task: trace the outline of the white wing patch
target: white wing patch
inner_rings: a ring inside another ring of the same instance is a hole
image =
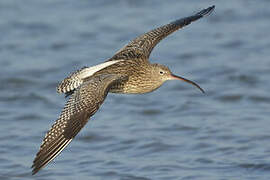
[[[116,60],[114,61],[110,61],[100,64],[90,67],[84,69],[84,70],[80,75],[81,78],[83,79],[89,77],[98,71],[107,67],[118,62],[122,61],[124,60]]]
[[[66,93],[71,91],[75,89],[80,86],[83,82],[84,79],[89,77],[93,75],[95,73],[107,67],[123,60],[116,60],[112,61],[108,61],[104,63],[100,64],[90,67],[85,67],[81,69],[74,72],[62,81],[60,83],[57,88],[57,92],[60,93]]]

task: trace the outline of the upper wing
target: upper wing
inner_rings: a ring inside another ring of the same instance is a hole
[[[180,19],[179,19],[168,24],[157,28],[146,33],[138,37],[133,40],[128,44],[117,52],[110,60],[125,59],[140,59],[138,58],[148,59],[153,49],[159,42],[170,34],[179,29],[207,15],[208,15],[214,10],[215,6],[212,6],[208,8],[203,10],[192,16],[187,17]]]
[[[109,90],[113,84],[126,78],[119,75],[107,75],[102,75],[96,76],[89,80],[85,82],[77,89],[75,91],[67,102],[59,118],[52,127],[47,133],[33,162],[32,169],[33,167],[32,173],[34,174],[38,172],[39,170],[45,166],[57,156],[71,141],[83,127],[87,123],[89,118],[97,111],[107,95]]]

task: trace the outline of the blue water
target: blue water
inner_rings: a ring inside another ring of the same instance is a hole
[[[206,0],[202,1],[122,0],[107,1],[103,0],[88,1],[82,0],[48,0],[44,1],[28,0],[0,0],[0,81],[1,85],[0,104],[0,180],[24,180],[28,179],[51,180],[96,179],[121,180],[252,180],[256,179],[268,180],[270,176],[270,128],[269,123],[270,91],[270,38],[270,0],[232,0],[220,1]],[[154,50],[151,56],[151,61],[169,66],[174,73],[196,81],[205,89],[206,94],[202,94],[194,87],[178,81],[165,83],[161,88],[152,93],[141,95],[129,95],[109,94],[103,105],[70,145],[51,163],[37,174],[32,177],[30,167],[37,151],[46,132],[57,118],[66,100],[63,95],[57,94],[55,89],[59,82],[73,71],[84,66],[91,66],[102,62],[109,58],[119,49],[135,37],[149,30],[179,18],[190,15],[213,4],[217,5],[215,12],[208,17],[194,23],[163,40]]]

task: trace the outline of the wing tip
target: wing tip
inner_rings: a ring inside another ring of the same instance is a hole
[[[32,171],[32,175],[34,175],[38,172],[39,172],[42,167],[39,167],[37,164],[36,165],[34,161],[32,167],[31,165]]]
[[[40,169],[35,169],[35,167],[32,171],[32,175],[35,175],[39,170]]]
[[[44,166],[41,167],[37,164],[36,163],[37,157],[36,157],[33,162],[32,166],[31,167],[32,171],[32,175],[35,175],[38,171],[39,173],[40,169]]]
[[[207,8],[202,10],[195,15],[198,15],[202,17],[210,15],[214,10],[215,9],[215,5],[213,5]]]

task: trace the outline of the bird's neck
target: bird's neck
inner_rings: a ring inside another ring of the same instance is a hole
[[[159,79],[155,79],[154,75],[153,77],[153,72],[151,68],[151,67],[150,63],[149,65],[142,66],[131,75],[126,83],[124,89],[125,93],[139,94],[152,92],[153,91],[160,87],[162,84]]]

